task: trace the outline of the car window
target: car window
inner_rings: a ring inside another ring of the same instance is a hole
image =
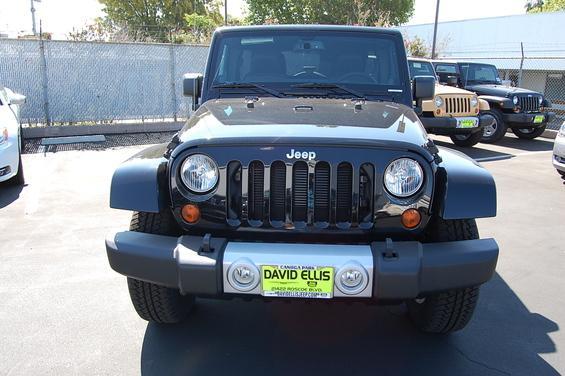
[[[447,64],[436,64],[435,69],[437,73],[449,73],[456,74],[457,72],[455,65]]]
[[[217,57],[212,69],[212,85],[219,85],[229,83],[256,83],[287,86],[306,82],[360,85],[370,90],[379,86],[394,87],[402,86],[399,69],[399,53],[397,45],[391,37],[366,33],[325,33],[321,35],[310,32],[293,31],[281,33],[266,33],[260,36],[246,35],[229,35],[222,38],[217,49]]]
[[[432,64],[428,62],[409,60],[408,65],[409,63],[409,67],[410,77],[411,79],[416,76],[435,76],[435,73]]]
[[[486,64],[460,64],[462,75],[463,82],[493,83],[497,83],[499,80],[498,72],[495,66]]]

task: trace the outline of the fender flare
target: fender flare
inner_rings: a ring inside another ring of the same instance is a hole
[[[110,196],[110,208],[147,212],[152,212],[157,213],[166,207],[168,198],[168,187],[166,178],[167,174],[167,165],[168,161],[163,155],[166,149],[167,143],[150,147],[133,156],[121,164],[114,172],[111,183]]]
[[[497,202],[496,185],[491,173],[472,159],[460,152],[439,147],[442,160],[437,169],[436,193],[435,197],[437,197],[435,210],[442,219],[463,219],[492,217],[496,216],[497,208]]]
[[[514,105],[511,99],[504,97],[485,95],[477,97],[480,99],[482,99],[488,102],[490,106],[490,109],[497,108],[502,109],[506,109],[510,110],[514,108]]]

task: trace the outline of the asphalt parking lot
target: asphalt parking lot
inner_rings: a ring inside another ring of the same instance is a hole
[[[358,304],[276,303],[201,300],[190,321],[180,326],[164,327],[143,322],[132,309],[124,278],[111,270],[106,260],[104,237],[109,231],[127,228],[131,213],[108,208],[110,175],[119,163],[145,146],[124,146],[101,150],[44,151],[23,155],[27,184],[24,188],[0,187],[0,281],[0,373],[10,375],[67,374],[158,375],[182,374],[201,375],[236,374],[303,375],[433,374],[468,375],[548,375],[565,373],[565,293],[565,239],[563,216],[565,212],[565,183],[551,166],[551,140],[523,141],[509,135],[497,146],[481,144],[465,152],[481,161],[495,176],[498,193],[498,217],[478,221],[482,237],[496,237],[501,250],[496,277],[482,288],[479,306],[472,323],[463,331],[447,337],[421,335],[406,320],[402,307],[381,307]],[[440,146],[452,147],[444,138],[438,138]]]

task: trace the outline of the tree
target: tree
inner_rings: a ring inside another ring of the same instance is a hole
[[[409,56],[414,57],[419,57],[424,58],[430,56],[430,51],[422,39],[416,36],[411,40],[405,36],[404,39],[405,47]]]
[[[172,33],[178,32],[186,28],[185,14],[194,14],[208,16],[214,19],[221,19],[218,0],[99,0],[104,6],[104,11],[111,22],[122,27],[130,36],[134,40],[150,40],[162,42],[168,42]]]
[[[68,33],[67,38],[74,41],[112,41],[116,42],[129,40],[128,36],[121,27],[113,23],[107,18],[99,17],[95,19],[94,23],[88,24],[81,28],[75,29]]]
[[[551,12],[565,10],[565,0],[532,0],[527,2],[525,8],[528,13]]]
[[[247,0],[249,14],[248,22],[254,24],[262,24],[269,23],[282,24],[301,23],[366,25],[375,26],[385,26],[398,25],[408,21],[414,10],[414,0],[281,0]]]

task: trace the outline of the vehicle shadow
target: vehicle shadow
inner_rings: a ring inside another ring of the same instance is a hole
[[[405,317],[402,306],[390,307],[369,306],[359,303],[352,304],[300,303],[223,301],[199,300],[199,307],[187,323],[176,326],[147,325],[141,353],[141,371],[142,375],[182,374],[201,375],[244,374],[248,375],[319,374],[327,375],[404,374],[455,374],[460,375],[539,374],[550,375],[559,373],[538,355],[555,352],[556,348],[547,333],[559,330],[557,324],[539,314],[530,312],[505,282],[497,275],[484,286],[475,317],[466,329],[447,337],[423,334],[414,329]]]
[[[518,138],[512,135],[507,135],[500,140],[496,145],[506,147],[517,149],[524,151],[548,151],[552,150],[554,145],[554,141],[549,139],[543,138],[538,138],[531,140],[527,140]]]
[[[3,181],[0,185],[0,209],[6,207],[18,199],[24,187],[25,186],[18,186],[10,185]]]
[[[509,134],[507,135],[494,145],[480,143],[472,147],[459,147],[450,142],[450,141],[434,138],[434,142],[436,145],[454,149],[466,154],[470,157],[479,161],[484,159],[495,160],[499,160],[508,159],[514,157],[516,151],[527,152],[550,151],[553,149],[554,141],[547,139],[539,138],[532,140],[523,140]],[[506,148],[515,150],[507,152]]]
[[[486,148],[483,148],[478,144],[471,148],[465,147],[459,147],[451,143],[438,140],[434,140],[434,142],[438,147],[443,148],[453,149],[465,154],[471,158],[479,161],[484,160],[501,160],[513,158],[515,156],[514,154],[498,151],[491,150]]]

